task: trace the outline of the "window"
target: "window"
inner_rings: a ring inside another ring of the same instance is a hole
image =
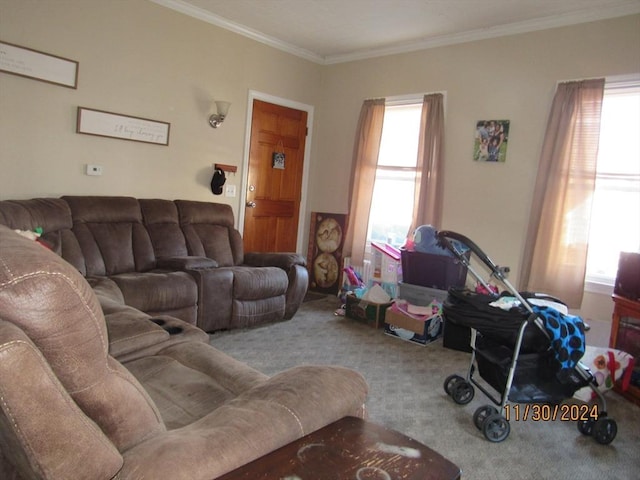
[[[387,242],[398,247],[404,244],[412,219],[419,135],[422,106],[421,99],[412,103],[394,104],[389,101],[385,107],[384,120],[368,227],[368,241]]]
[[[590,290],[599,290],[592,284],[614,285],[620,251],[640,251],[640,81],[634,82],[608,82],[605,88],[602,110],[596,181],[591,216],[587,265],[587,284]]]

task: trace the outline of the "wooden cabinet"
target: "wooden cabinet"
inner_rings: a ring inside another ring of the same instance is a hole
[[[635,360],[635,365],[630,387],[623,393],[618,385],[614,388],[617,392],[639,405],[640,405],[640,302],[631,300],[613,293],[612,298],[614,302],[614,310],[612,318],[610,341],[609,346],[616,349],[626,352],[634,356]]]

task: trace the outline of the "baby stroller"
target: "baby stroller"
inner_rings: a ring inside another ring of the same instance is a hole
[[[490,442],[500,442],[506,439],[510,432],[509,420],[576,420],[578,429],[583,434],[592,436],[600,444],[611,444],[617,433],[617,423],[606,415],[606,400],[598,390],[594,376],[579,360],[584,352],[584,325],[581,318],[566,315],[566,306],[556,299],[544,295],[517,291],[507,279],[509,267],[499,267],[474,243],[463,235],[449,231],[442,231],[437,234],[440,245],[451,251],[478,282],[474,291],[463,288],[450,288],[443,309],[446,336],[447,325],[460,331],[462,326],[470,329],[471,362],[466,376],[450,375],[445,379],[444,390],[459,405],[467,404],[474,398],[474,386],[481,390],[498,408],[488,405],[478,407],[473,416],[474,424]],[[572,397],[577,390],[588,385],[596,394],[597,402],[592,405],[561,402]],[[494,287],[488,283],[493,278],[507,289],[499,295]],[[485,282],[477,265],[484,269],[485,265],[491,273]],[[473,376],[477,369],[485,383],[481,383]],[[499,398],[487,388],[486,383],[499,393]]]

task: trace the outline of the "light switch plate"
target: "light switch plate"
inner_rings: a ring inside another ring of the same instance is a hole
[[[236,185],[226,185],[225,188],[225,196],[228,197],[236,197]]]

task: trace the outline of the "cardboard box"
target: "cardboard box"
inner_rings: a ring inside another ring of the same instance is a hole
[[[384,303],[382,304],[370,302],[359,298],[352,294],[348,294],[346,297],[346,302],[345,313],[346,317],[366,323],[379,329],[384,324],[387,308],[391,306],[391,303]]]
[[[426,320],[419,320],[405,314],[391,307],[385,312],[385,333],[392,336],[424,346],[425,345],[432,342],[441,336],[442,330],[442,319],[441,315],[435,315]]]
[[[415,305],[427,305],[434,299],[444,303],[448,295],[448,291],[414,285],[400,282],[398,292],[398,298],[406,300]],[[442,329],[443,347],[466,352],[471,352],[470,339],[470,331],[469,327],[460,326],[447,321],[446,316],[442,315],[443,322]]]
[[[392,299],[398,297],[398,283],[380,282],[372,280],[369,283],[369,289],[376,285],[380,286]]]

